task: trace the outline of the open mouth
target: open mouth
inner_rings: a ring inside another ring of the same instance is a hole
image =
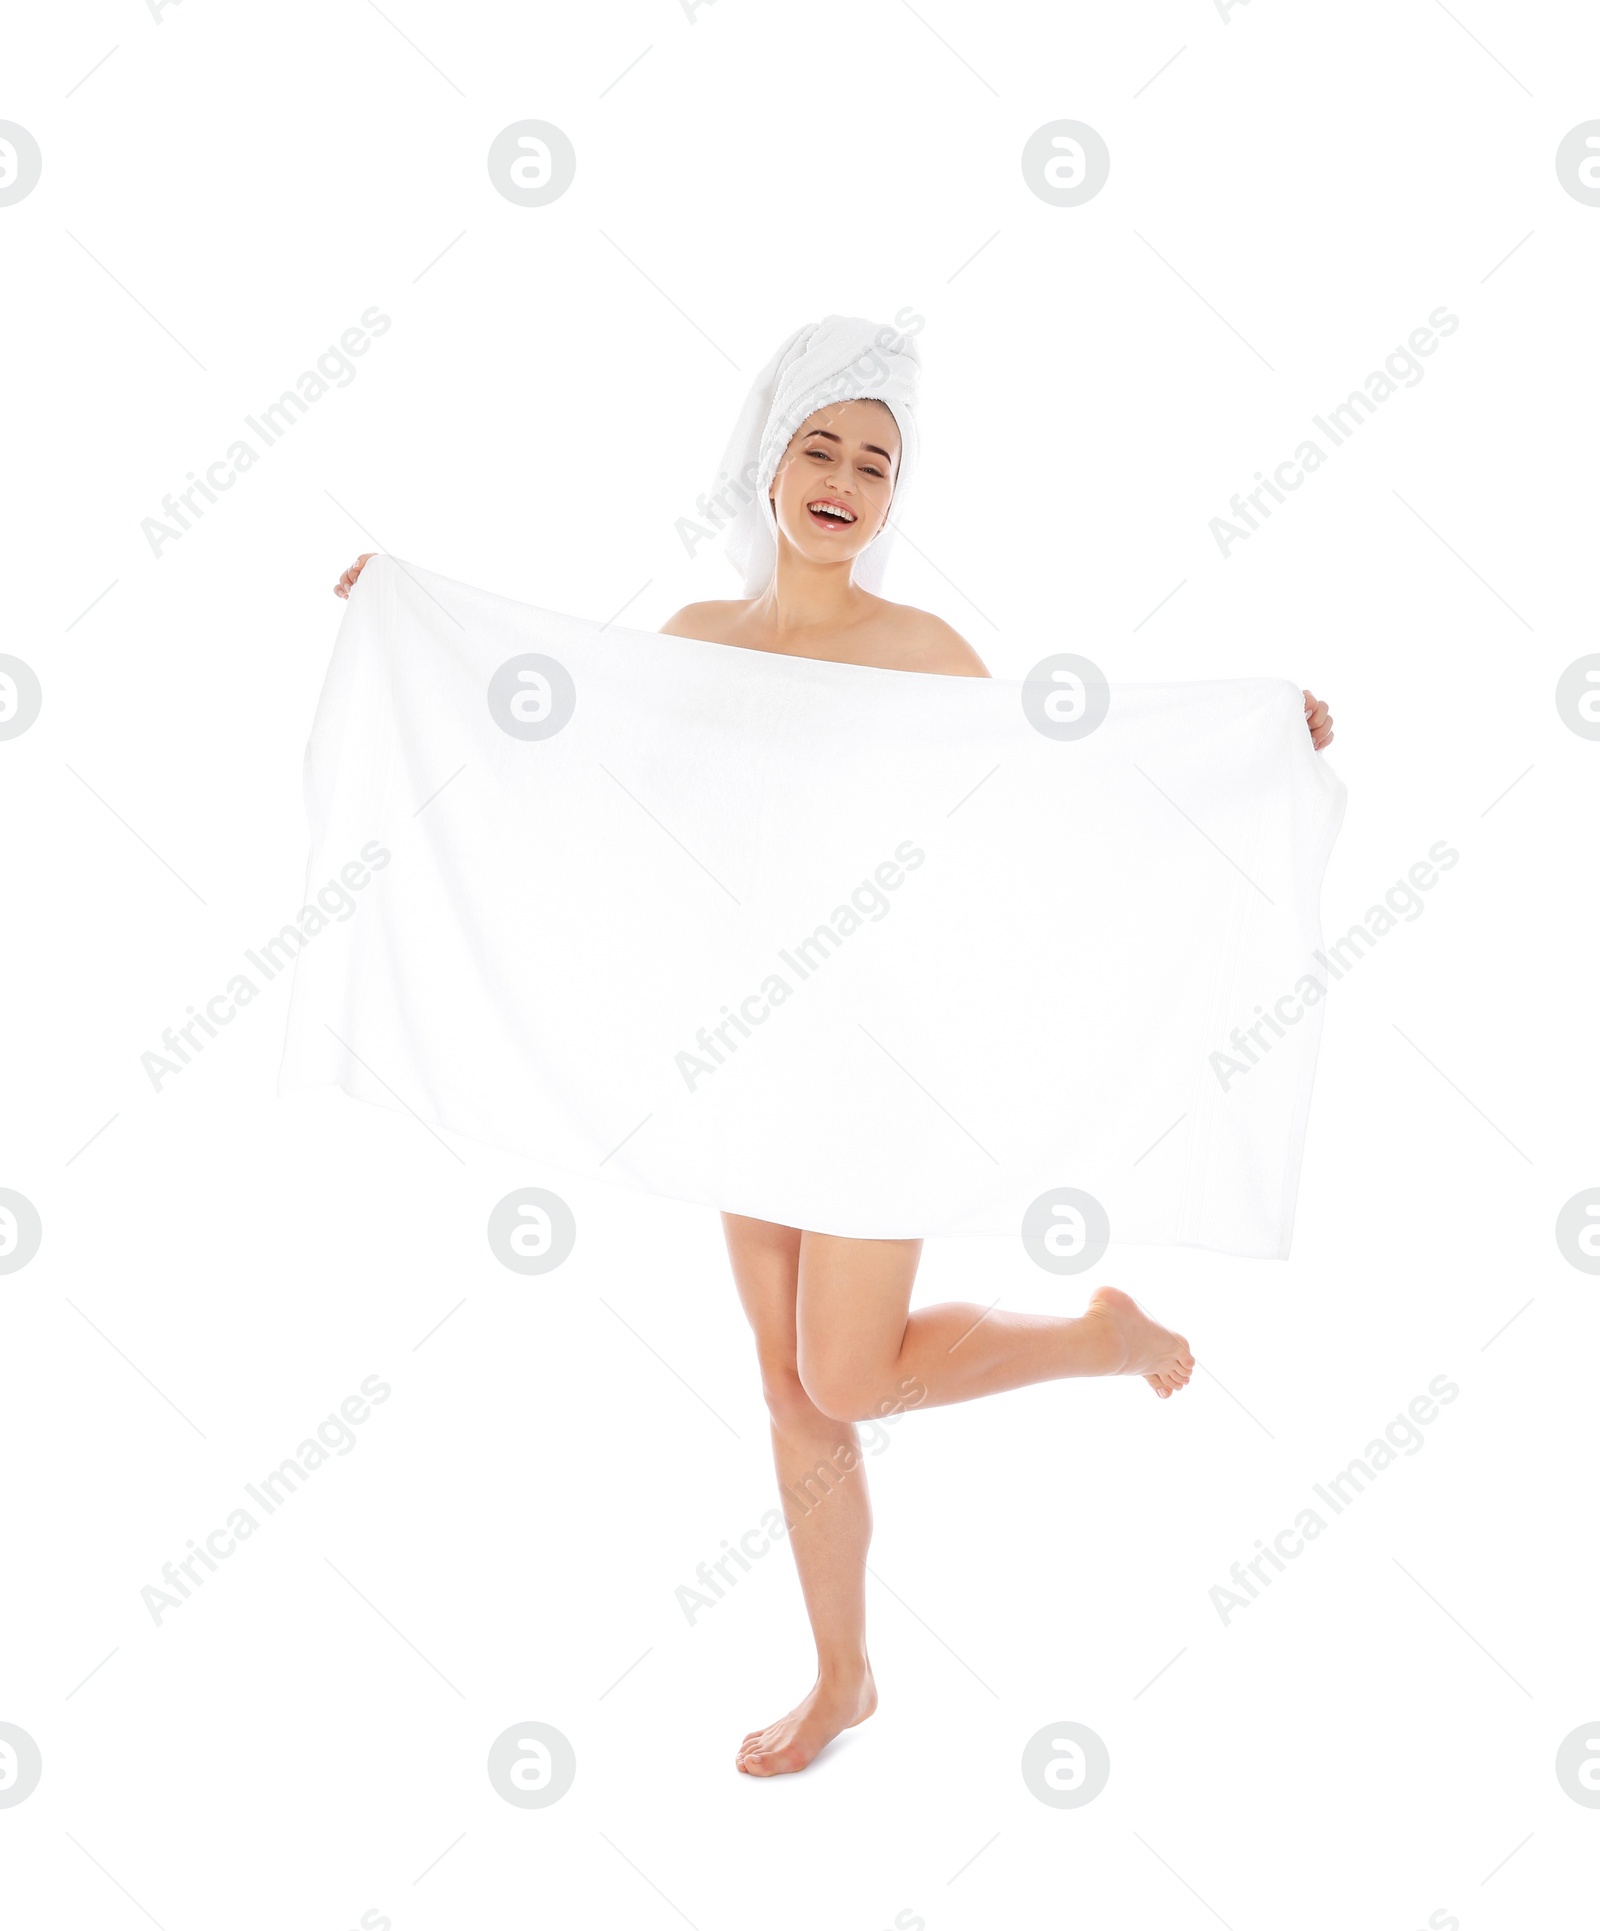
[[[854,524],[857,519],[854,513],[845,506],[827,499],[818,499],[806,505],[808,517],[817,527],[832,530],[843,530]]]

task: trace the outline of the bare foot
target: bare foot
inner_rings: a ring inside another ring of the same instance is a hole
[[[860,1676],[845,1682],[819,1680],[795,1709],[766,1728],[746,1735],[735,1760],[740,1772],[760,1777],[803,1770],[834,1736],[870,1717],[877,1705],[875,1685],[869,1665]]]
[[[1110,1358],[1120,1362],[1105,1372],[1142,1375],[1162,1398],[1167,1398],[1189,1382],[1195,1362],[1185,1338],[1153,1321],[1129,1295],[1113,1287],[1100,1287],[1093,1292],[1084,1319],[1105,1322],[1112,1344]]]

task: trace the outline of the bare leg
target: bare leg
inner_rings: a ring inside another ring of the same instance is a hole
[[[855,1240],[806,1232],[801,1243],[797,1313],[799,1374],[809,1396],[826,1415],[863,1418],[877,1413],[909,1383],[924,1391],[915,1405],[942,1405],[1047,1380],[1085,1375],[1140,1374],[1165,1398],[1188,1383],[1194,1363],[1185,1338],[1151,1320],[1129,1296],[1114,1288],[1097,1288],[1082,1316],[1062,1317],[1011,1313],[974,1304],[948,1303],[911,1313],[908,1308],[922,1243],[912,1240]]]
[[[817,1650],[817,1682],[794,1710],[765,1729],[746,1735],[736,1758],[738,1769],[757,1776],[802,1770],[834,1735],[871,1715],[877,1700],[865,1642],[865,1562],[871,1531],[870,1505],[856,1428],[821,1412],[804,1391],[797,1368],[795,1325],[801,1234],[795,1229],[724,1213],[724,1232],[740,1297],[755,1335],[783,1509]]]
[[[785,1516],[817,1649],[817,1678],[811,1690],[787,1716],[744,1739],[735,1762],[747,1774],[770,1775],[803,1769],[835,1734],[869,1717],[878,1702],[865,1642],[865,1561],[871,1533],[870,1503],[854,1421],[922,1405],[940,1405],[1043,1380],[1082,1375],[1141,1374],[1164,1396],[1187,1383],[1194,1363],[1184,1339],[1150,1320],[1128,1296],[1113,1288],[1097,1289],[1082,1317],[1050,1317],[988,1311],[978,1304],[947,1304],[910,1314],[909,1302],[921,1249],[920,1241],[863,1241],[824,1236],[724,1213],[724,1232],[741,1300],[755,1335]]]

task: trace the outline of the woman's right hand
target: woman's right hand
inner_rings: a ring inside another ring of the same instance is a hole
[[[342,575],[334,587],[334,594],[347,600],[350,592],[365,566],[375,553],[363,553]]]

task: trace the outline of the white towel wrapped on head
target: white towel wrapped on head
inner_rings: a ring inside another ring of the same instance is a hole
[[[864,318],[831,315],[793,331],[758,375],[743,406],[721,463],[723,480],[711,494],[733,487],[741,498],[749,490],[726,533],[725,554],[742,577],[745,597],[759,597],[770,582],[777,562],[776,525],[767,493],[791,439],[810,415],[827,404],[856,399],[876,399],[890,408],[900,432],[902,447],[896,470],[892,503],[897,515],[920,450],[915,411],[920,358],[912,335]],[[886,525],[856,560],[854,581],[871,593],[879,594],[893,531]]]

